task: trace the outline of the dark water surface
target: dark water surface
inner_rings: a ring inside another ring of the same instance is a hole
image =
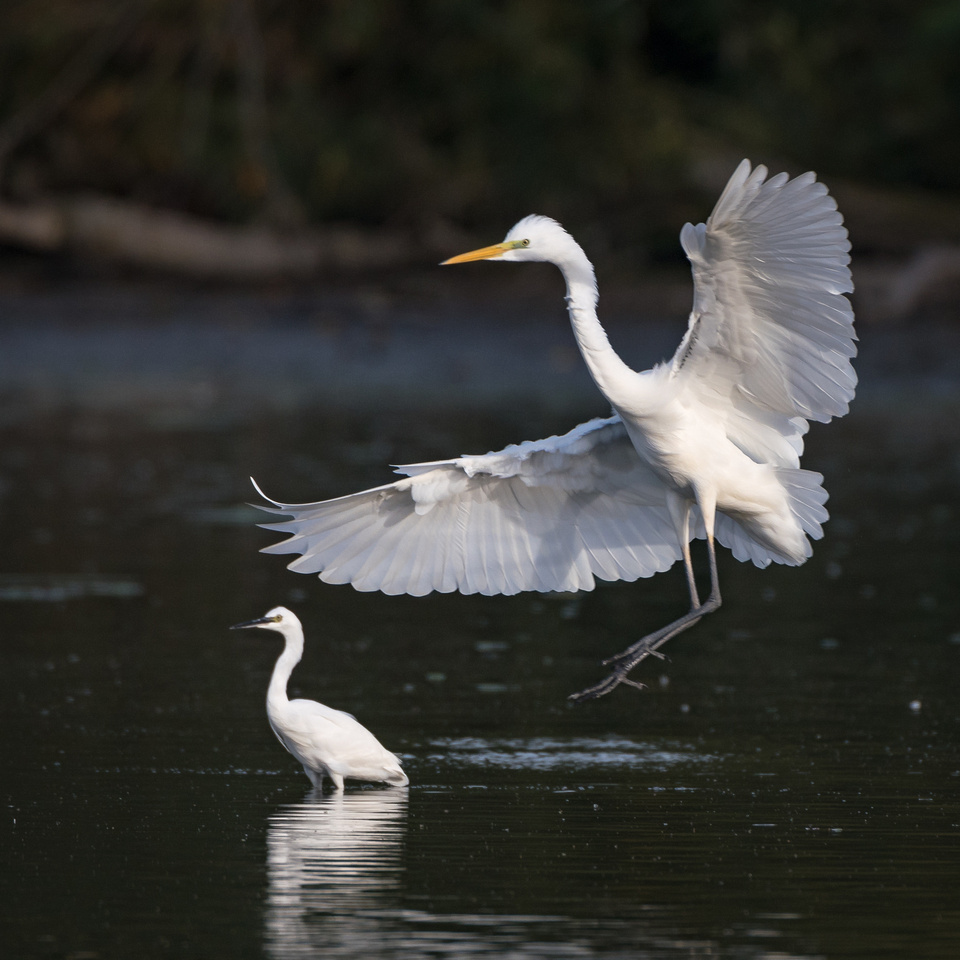
[[[671,661],[640,668],[650,687],[572,709],[564,697],[601,676],[599,660],[684,609],[682,571],[577,596],[382,598],[295,575],[256,551],[273,539],[255,528],[248,474],[281,500],[319,499],[388,480],[386,464],[475,452],[560,431],[603,410],[578,366],[560,308],[523,321],[495,311],[450,328],[439,308],[397,314],[371,298],[265,299],[104,290],[46,297],[0,296],[6,324],[0,336],[0,715],[3,725],[0,952],[5,957],[497,957],[950,958],[960,957],[960,398],[956,335],[939,329],[862,331],[861,396],[848,418],[812,431],[805,465],[826,472],[832,522],[804,568],[759,571],[722,556],[725,608],[671,645]],[[349,788],[344,796],[311,797],[307,778],[269,733],[262,701],[280,638],[225,629],[283,602],[299,612],[309,637],[290,690],[353,712],[403,759],[412,784],[405,790]],[[614,325],[614,343],[637,365],[661,358],[679,338],[678,327]]]

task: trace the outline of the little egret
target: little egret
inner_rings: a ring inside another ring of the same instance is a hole
[[[230,629],[261,628],[278,631],[285,639],[284,649],[277,661],[269,684],[266,704],[269,723],[280,742],[301,764],[316,789],[321,791],[324,777],[330,779],[337,791],[343,790],[344,778],[386,782],[400,787],[409,783],[398,758],[383,747],[377,739],[351,715],[311,700],[302,699],[288,700],[287,684],[293,669],[302,659],[304,638],[301,622],[289,609],[281,606],[272,609],[263,617],[234,625]]]
[[[604,662],[613,668],[606,679],[571,698],[578,701],[604,695],[621,683],[640,686],[627,675],[639,662],[721,605],[714,539],[743,561],[800,565],[811,553],[809,538],[821,538],[827,497],[821,475],[798,467],[809,419],[824,422],[846,413],[857,383],[851,360],[855,356],[848,235],[834,201],[813,173],[767,178],[767,168],[742,161],[705,224],[685,224],[679,239],[692,266],[694,297],[687,330],[673,359],[637,373],[616,355],[597,317],[595,271],[581,248],[558,222],[530,215],[511,228],[503,242],[451,258],[447,264],[479,260],[552,262],[565,277],[567,310],[582,357],[614,415],[582,424],[562,436],[509,446],[498,452],[395,468],[403,480],[334,500],[262,508],[293,519],[264,525],[292,536],[263,552],[301,554],[288,568],[363,590],[422,595],[432,591],[492,594],[593,589],[595,578],[633,580],[663,571],[682,558],[691,602],[687,613]],[[710,593],[701,603],[691,563],[690,540],[706,539]]]

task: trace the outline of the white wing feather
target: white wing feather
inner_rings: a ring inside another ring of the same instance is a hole
[[[766,180],[767,168],[742,161],[705,224],[684,226],[680,240],[692,266],[695,294],[688,330],[672,362],[671,372],[693,396],[727,418],[727,435],[753,458],[783,466],[797,466],[807,419],[824,422],[846,413],[857,383],[851,360],[856,353],[852,308],[845,294],[852,291],[848,235],[834,201],[811,172],[789,181],[785,173]]]
[[[584,423],[562,436],[512,445],[498,452],[396,468],[405,479],[345,497],[309,504],[279,504],[263,509],[293,518],[263,526],[292,536],[261,551],[272,554],[301,553],[288,568],[301,573],[317,573],[325,583],[351,583],[357,590],[421,596],[432,591],[510,595],[523,591],[573,591],[594,588],[594,578],[634,580],[668,569],[682,554],[666,505],[666,488],[636,453],[618,416]]]

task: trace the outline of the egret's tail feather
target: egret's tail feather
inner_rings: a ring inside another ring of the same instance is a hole
[[[813,539],[820,539],[823,535],[822,525],[828,518],[829,514],[824,505],[829,495],[822,485],[824,477],[820,473],[803,469],[782,468],[777,471],[778,477],[788,494],[791,512],[797,519],[806,535]]]
[[[731,551],[736,559],[742,562],[748,561],[763,569],[773,562],[794,566],[802,564],[812,553],[811,539],[820,539],[823,534],[822,524],[829,518],[824,504],[829,495],[822,485],[823,476],[819,473],[799,468],[778,468],[776,472],[778,480],[787,496],[787,505],[793,520],[789,521],[784,517],[771,516],[773,523],[768,531],[764,523],[752,525],[748,518],[735,519],[729,515],[717,513],[715,536],[717,540]],[[697,536],[704,536],[702,521],[698,517]]]
[[[396,786],[405,786],[409,784],[409,777],[399,768],[386,778],[386,782]]]

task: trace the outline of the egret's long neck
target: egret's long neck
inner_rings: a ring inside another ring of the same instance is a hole
[[[288,635],[285,638],[285,648],[277,661],[268,687],[267,700],[268,704],[282,704],[288,702],[287,689],[288,680],[294,668],[301,661],[303,650],[303,637]]]
[[[596,308],[598,296],[594,270],[583,251],[577,245],[576,256],[571,256],[564,264],[558,264],[564,276],[567,289],[566,301],[571,324],[582,355],[591,374],[598,387],[614,407],[621,407],[629,398],[628,392],[636,383],[638,374],[622,361],[613,349],[597,316]]]

